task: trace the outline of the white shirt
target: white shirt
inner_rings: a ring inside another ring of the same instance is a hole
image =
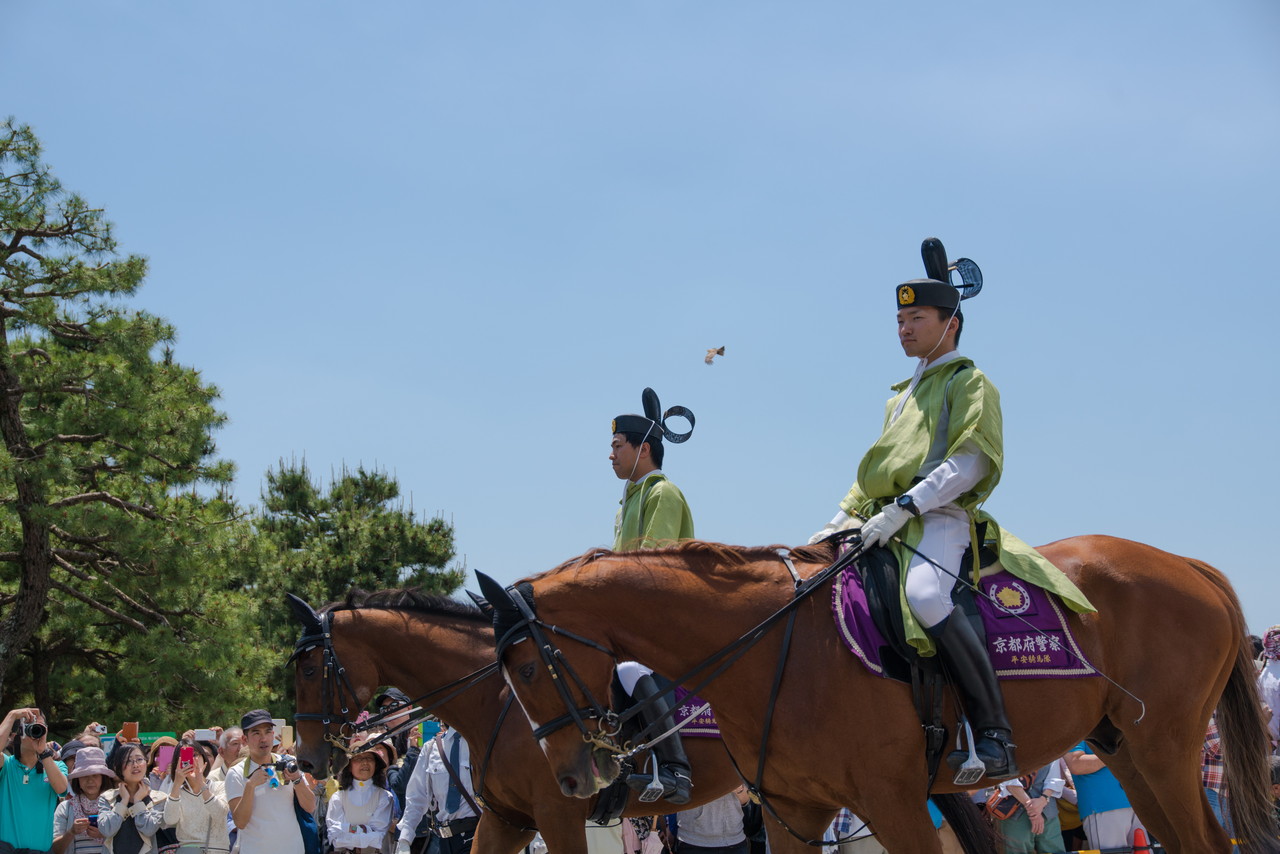
[[[375,785],[370,781],[355,780],[350,789],[339,789],[330,799],[326,813],[326,822],[329,839],[335,849],[370,847],[380,849],[392,821],[394,809],[394,795],[386,789]],[[357,830],[353,832],[349,829],[352,823],[365,826],[367,830]],[[360,820],[366,813],[369,818]],[[372,808],[366,810],[372,800]]]
[[[476,815],[464,797],[458,809],[451,813],[444,809],[450,787],[451,779],[433,739],[424,745],[418,761],[415,765],[405,792],[404,812],[397,826],[400,840],[412,839],[424,815],[432,815],[439,824]],[[441,739],[447,758],[455,739],[460,743],[458,767],[454,769],[469,795],[474,796],[468,743],[458,735],[456,730],[449,729]]]
[[[248,824],[240,830],[237,838],[239,854],[304,854],[304,846],[294,807],[294,786],[281,777],[279,788],[272,788],[265,782],[256,787],[251,818]],[[228,770],[225,783],[225,793],[228,803],[243,796],[245,789],[245,761],[236,764]],[[248,776],[252,775],[260,766],[248,759]]]

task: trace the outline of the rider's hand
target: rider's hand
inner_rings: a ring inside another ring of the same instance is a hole
[[[824,528],[811,536],[807,542],[812,545],[817,543],[836,532],[846,530],[857,525],[857,520],[849,516],[844,510],[840,510],[836,515]]]
[[[861,532],[864,545],[868,547],[880,546],[886,544],[911,518],[910,512],[896,504],[889,504],[862,526]]]

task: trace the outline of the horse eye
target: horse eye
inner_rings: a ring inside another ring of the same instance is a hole
[[[536,663],[530,662],[519,667],[518,672],[521,678],[527,683],[532,679],[536,671]]]
[[[303,668],[303,676],[308,679],[313,678],[316,672],[316,668],[314,666]]]

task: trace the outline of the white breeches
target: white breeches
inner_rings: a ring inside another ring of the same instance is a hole
[[[919,554],[911,554],[906,577],[905,591],[909,606],[925,628],[931,628],[944,620],[954,608],[950,593],[957,579],[947,572],[958,574],[965,550],[970,544],[969,518],[964,511],[952,503],[923,515],[923,536],[917,548]],[[927,556],[946,570],[937,568],[920,556]]]
[[[634,691],[636,684],[641,677],[647,675],[652,675],[653,671],[649,668],[637,662],[631,661],[623,661],[616,666],[616,672],[620,683],[628,696],[634,696]]]

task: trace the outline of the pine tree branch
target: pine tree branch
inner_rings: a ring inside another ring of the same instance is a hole
[[[172,627],[165,615],[140,603],[109,582],[102,579],[96,579],[74,566],[59,553],[62,550],[55,550],[54,559],[60,567],[75,577],[88,582],[96,582],[101,584],[120,600],[135,610],[155,619],[167,627]]]
[[[85,536],[75,535],[68,532],[53,524],[50,531],[64,541],[84,545],[95,545],[104,542],[111,540],[111,534],[104,534],[93,536]]]
[[[52,363],[52,358],[46,350],[37,347],[33,347],[23,351],[13,354],[15,358],[26,357],[33,357],[38,356],[44,359],[47,365]]]
[[[89,444],[106,438],[107,433],[100,433],[96,434],[62,434],[54,436],[34,446],[37,453],[43,453],[44,449],[51,443],[68,444]]]
[[[51,583],[51,587],[64,593],[99,611],[144,633],[148,632],[147,627],[141,622],[89,597],[54,579]]]
[[[46,260],[44,256],[24,245],[19,245],[15,247],[11,245],[9,253],[9,256],[19,253],[25,254],[37,260],[42,261]]]
[[[93,502],[104,503],[118,508],[154,520],[173,521],[157,513],[155,509],[123,500],[105,491],[85,493],[50,502],[47,506],[51,508],[58,509]]]

